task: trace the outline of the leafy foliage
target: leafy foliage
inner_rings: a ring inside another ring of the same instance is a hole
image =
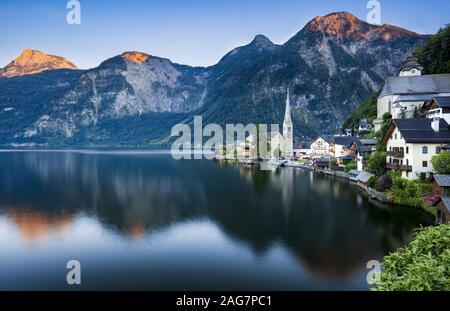
[[[418,59],[420,63],[424,68],[424,73],[429,74],[437,74],[450,73],[450,24],[448,26],[442,29],[435,35],[431,36],[428,40],[424,45],[417,48],[415,52],[415,55]]]
[[[439,174],[450,174],[450,153],[443,151],[441,151],[441,153],[437,155],[433,156],[432,160],[431,160],[433,167],[434,171]]]
[[[353,129],[358,127],[361,119],[367,119],[370,123],[377,118],[377,99],[380,93],[379,91],[372,94],[369,98],[365,99],[352,115],[343,123],[343,128],[351,128]]]
[[[355,162],[351,162],[345,165],[345,171],[348,172],[351,170],[356,170],[357,168],[357,163]]]
[[[367,171],[377,176],[381,176],[385,173],[387,172],[386,163],[386,161],[387,153],[382,151],[377,151],[373,153],[372,153],[368,161]]]
[[[415,180],[413,181],[402,178],[400,173],[392,170],[389,174],[392,180],[392,198],[394,203],[397,204],[410,206],[419,207],[423,206],[422,198],[429,195],[432,191],[432,187],[431,184]]]
[[[406,247],[398,250],[385,257],[382,264],[383,270],[381,277],[381,282],[373,289],[379,291],[446,291],[450,290],[450,225],[444,225],[443,226],[422,228],[416,231],[415,239]]]

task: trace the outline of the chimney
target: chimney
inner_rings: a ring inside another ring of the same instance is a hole
[[[434,117],[436,118],[433,118],[431,122],[431,126],[434,132],[436,133],[440,132],[439,131],[440,118]]]

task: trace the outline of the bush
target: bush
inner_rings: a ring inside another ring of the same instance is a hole
[[[376,176],[371,176],[373,177],[370,177],[367,184],[368,184],[368,187],[373,188],[375,188],[377,184],[378,180]]]
[[[381,282],[372,290],[383,291],[450,291],[450,225],[441,226],[422,228],[416,231],[414,240],[406,247],[400,249],[384,258],[382,265],[383,271],[381,275]]]
[[[441,153],[437,155],[433,156],[431,161],[433,166],[434,171],[438,174],[450,174],[450,153],[443,151],[441,151]]]
[[[432,185],[428,183],[424,183],[419,181],[412,181],[404,179],[395,175],[392,182],[392,199],[395,204],[411,206],[416,207],[422,207],[423,203],[422,198],[430,195],[432,191]]]
[[[380,192],[384,192],[391,189],[393,182],[391,176],[387,173],[386,173],[379,179],[375,187],[376,190]]]
[[[357,168],[357,163],[355,162],[351,162],[345,165],[345,171],[348,172],[351,170],[356,170]]]
[[[378,151],[373,153],[372,153],[368,161],[367,171],[380,177],[381,176],[386,173],[387,170],[386,165],[386,161],[387,153],[385,152]]]

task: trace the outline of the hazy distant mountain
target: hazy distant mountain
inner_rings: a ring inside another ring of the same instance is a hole
[[[128,52],[105,61],[99,67],[85,71],[48,72],[19,78],[0,79],[0,143],[42,143],[50,145],[68,145],[143,146],[160,141],[167,137],[173,124],[182,121],[189,122],[194,115],[204,115],[205,122],[230,123],[281,123],[283,117],[286,89],[291,88],[295,134],[298,140],[307,140],[320,133],[333,133],[364,99],[381,87],[385,78],[397,71],[404,58],[425,41],[426,37],[391,25],[376,26],[365,23],[349,13],[335,13],[315,18],[284,45],[276,45],[260,34],[248,45],[234,49],[222,58],[218,64],[207,68],[192,67],[175,64],[168,60],[137,52]],[[40,87],[43,91],[30,91],[30,83]],[[35,107],[30,113],[28,105],[31,101]],[[13,127],[3,119],[16,122]],[[28,96],[28,92],[33,92],[33,100]]]
[[[46,54],[36,50],[25,49],[22,54],[4,68],[0,70],[0,77],[11,77],[27,75],[34,74],[49,70],[64,69],[79,69],[75,65],[66,59],[62,57],[51,55]]]

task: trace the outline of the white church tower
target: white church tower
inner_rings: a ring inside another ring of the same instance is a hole
[[[288,158],[292,158],[294,154],[293,151],[293,124],[291,114],[290,97],[290,93],[288,88],[286,103],[285,118],[284,117],[283,128],[284,148],[283,156]]]

